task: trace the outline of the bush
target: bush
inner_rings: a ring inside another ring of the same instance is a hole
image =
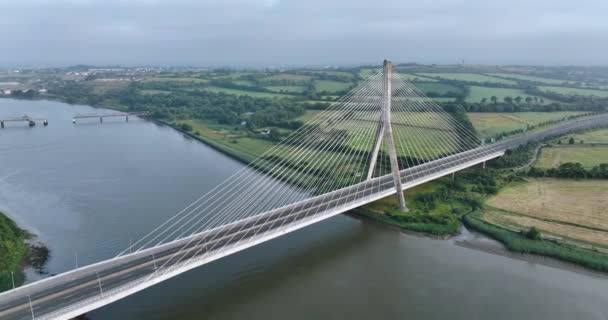
[[[540,240],[541,238],[541,234],[539,230],[535,227],[533,225],[526,233],[525,231],[525,236],[529,239],[536,240]]]

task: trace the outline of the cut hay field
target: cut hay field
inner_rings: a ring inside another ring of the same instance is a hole
[[[485,137],[490,137],[503,132],[524,128],[528,125],[534,125],[545,121],[561,119],[568,116],[582,113],[580,112],[572,112],[566,111],[564,112],[527,112],[505,113],[466,113],[480,136]]]
[[[538,89],[542,91],[548,92],[552,92],[564,95],[574,95],[589,96],[604,97],[608,97],[608,90],[598,90],[588,89],[574,88],[566,87],[544,86],[539,86]]]
[[[462,81],[481,83],[492,83],[512,85],[516,85],[517,83],[516,81],[503,79],[480,74],[470,73],[415,73],[418,75],[426,77]]]
[[[539,158],[534,164],[535,167],[544,168],[550,168],[557,167],[562,164],[570,162],[575,163],[581,163],[584,167],[588,169],[603,163],[608,163],[608,146],[595,146],[575,144],[576,145],[562,145],[542,148]],[[568,140],[562,140],[563,143]]]
[[[466,98],[466,102],[480,102],[483,98],[487,98],[487,103],[491,103],[490,97],[496,96],[499,102],[503,102],[505,97],[509,97],[514,98],[518,96],[522,97],[524,99],[529,96],[533,98],[536,96],[526,94],[523,90],[519,89],[503,88],[498,88],[475,86],[469,86],[470,91],[469,94]],[[542,98],[544,104],[550,103],[555,101],[546,98]],[[541,97],[537,97],[539,102]],[[521,102],[525,104],[525,99]]]
[[[545,232],[564,237],[608,246],[608,193],[608,180],[585,180],[579,181],[552,179],[532,179],[527,183],[519,183],[505,188],[485,203],[492,207],[485,211],[482,216],[489,222],[511,228],[535,226]]]

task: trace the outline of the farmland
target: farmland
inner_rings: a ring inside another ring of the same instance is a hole
[[[528,125],[534,125],[545,121],[561,119],[568,116],[580,114],[580,112],[524,112],[502,113],[495,113],[486,112],[482,113],[467,113],[473,125],[481,137],[490,137],[503,132],[524,128]]]
[[[348,89],[351,85],[351,83],[334,81],[332,80],[315,80],[314,83],[316,90],[320,92],[327,92],[334,93],[343,91]]]
[[[608,146],[594,146],[576,144],[572,145],[561,145],[542,148],[538,161],[533,165],[540,168],[548,168],[557,167],[562,164],[570,162],[573,163],[581,163],[584,167],[588,169],[603,163],[608,163]]]
[[[540,83],[552,85],[570,84],[573,82],[557,79],[540,77],[520,74],[508,73],[492,73],[488,75],[490,75],[517,80],[521,80]]]
[[[471,86],[469,95],[465,98],[467,102],[481,102],[485,97],[487,103],[491,103],[490,98],[494,96],[500,101],[504,101],[504,98],[507,97],[515,98],[519,96],[523,98],[530,97],[534,98],[535,96],[526,94],[523,90],[519,89],[505,88],[481,87],[482,86]],[[548,103],[553,102],[549,99],[540,97],[535,97],[538,99],[542,99],[542,103]],[[539,102],[541,100],[536,100]]]
[[[564,95],[572,95],[589,96],[604,97],[608,97],[608,90],[599,90],[587,89],[567,87],[543,86],[537,87],[542,91],[548,92],[552,92]]]
[[[520,229],[535,226],[545,232],[570,239],[608,246],[608,197],[608,182],[604,180],[569,181],[554,179],[532,179],[527,183],[520,183],[507,187],[486,202],[490,207],[482,215],[485,221],[510,228]]]
[[[451,80],[471,82],[480,83],[493,83],[511,85],[515,85],[518,83],[516,81],[503,79],[480,74],[470,73],[417,73],[417,75],[433,78],[440,79],[446,79]]]

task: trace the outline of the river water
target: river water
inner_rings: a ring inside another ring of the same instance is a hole
[[[91,313],[93,319],[440,319],[608,319],[608,281],[601,277],[559,269],[463,247],[450,240],[437,240],[408,235],[392,228],[341,215],[196,269]],[[49,118],[49,126],[29,128],[24,124],[10,123],[0,131],[0,211],[5,212],[21,226],[37,234],[51,249],[48,272],[56,273],[111,257],[243,166],[220,153],[169,128],[142,120],[106,119],[102,125],[94,119],[71,124],[73,114],[102,111],[86,106],[76,106],[47,101],[21,101],[0,99],[0,117],[26,115]]]

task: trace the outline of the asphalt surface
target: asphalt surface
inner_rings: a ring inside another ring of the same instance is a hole
[[[337,213],[345,211],[344,207],[357,201],[363,203],[371,201],[374,197],[394,190],[393,178],[387,175],[309,199],[191,237],[150,249],[123,256],[54,276],[20,288],[0,294],[0,320],[32,319],[32,311],[36,319],[48,316],[52,318],[58,317],[70,308],[90,309],[90,305],[99,298],[111,296],[112,290],[129,285],[136,285],[162,274],[173,267],[184,266],[192,258],[212,257],[221,253],[224,249],[238,246],[250,241],[255,240],[266,234],[279,233],[282,227],[297,225],[308,219],[332,216]],[[443,175],[460,166],[468,166],[479,159],[498,156],[507,149],[513,148],[533,140],[541,140],[550,136],[562,134],[574,130],[608,124],[608,113],[598,116],[571,122],[536,133],[532,133],[520,138],[488,145],[401,171],[401,177],[404,187],[435,174]]]

